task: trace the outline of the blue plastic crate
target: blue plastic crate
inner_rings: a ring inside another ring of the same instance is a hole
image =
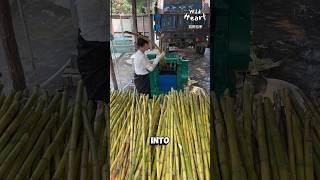
[[[170,75],[172,74],[168,75],[167,74],[165,75],[161,75],[160,73],[159,78],[159,88],[161,93],[166,93],[170,91],[171,89],[172,88],[176,90],[177,88],[177,76],[175,75]]]

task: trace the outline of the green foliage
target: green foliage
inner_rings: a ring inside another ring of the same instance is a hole
[[[112,14],[122,14],[120,13],[127,14],[131,14],[132,12],[132,0],[112,0],[112,5],[111,3],[112,9]],[[144,8],[148,9],[147,8],[148,1],[152,5],[151,10],[153,10],[154,4],[156,0],[141,0],[136,0],[136,5],[137,13],[138,15],[142,13],[142,9]],[[144,10],[146,11],[148,10]],[[146,13],[148,12],[144,12]]]
[[[122,13],[127,14],[131,13],[131,2],[128,1],[130,0],[112,0],[112,14],[120,14]]]

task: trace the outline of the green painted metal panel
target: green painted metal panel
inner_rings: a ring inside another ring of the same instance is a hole
[[[164,59],[165,61],[169,66],[170,67],[169,71],[175,72],[177,77],[177,90],[182,90],[184,89],[184,85],[188,83],[189,71],[189,60],[182,59],[180,56],[174,53],[170,53],[166,55]],[[164,70],[157,66],[153,71],[149,73],[150,86],[151,90],[151,94],[154,96],[160,95],[161,94],[159,84],[159,78],[160,72],[166,71],[169,69]],[[156,55],[150,54],[149,54],[147,56],[149,60],[155,59]]]

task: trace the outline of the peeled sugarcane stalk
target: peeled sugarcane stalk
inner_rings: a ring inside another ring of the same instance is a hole
[[[174,105],[174,101],[172,101],[172,110],[170,116],[170,120],[168,124],[171,127],[167,130],[169,130],[169,137],[171,137],[171,144],[170,142],[168,149],[169,147],[169,158],[167,174],[169,180],[171,180],[173,179],[175,174],[174,171],[174,159],[175,157],[173,156],[174,152],[174,144],[176,143],[175,140],[174,132],[175,130],[174,120],[176,117],[177,110],[176,109]],[[174,93],[175,97],[177,96],[176,92],[175,94]]]
[[[264,106],[266,118],[266,123],[270,133],[271,142],[270,142],[274,153],[275,159],[277,166],[279,169],[279,176],[281,180],[289,179],[290,178],[289,173],[288,159],[287,154],[285,151],[281,136],[278,127],[276,126],[274,110],[273,109],[270,99],[266,98],[264,100]]]
[[[45,126],[47,122],[47,119],[45,118],[40,118],[44,108],[44,101],[42,100],[41,99],[38,103],[37,108],[35,112],[35,115],[31,121],[31,118],[29,122],[38,121],[34,124],[36,125],[27,132],[28,133],[30,134],[30,137],[28,141],[20,154],[15,162],[14,166],[12,167],[8,176],[7,177],[8,180],[14,179],[20,168],[23,164],[29,153],[32,149],[34,144],[37,140],[38,137]]]
[[[126,168],[124,167],[125,161],[127,157],[126,155],[128,154],[129,146],[130,144],[127,142],[125,142],[125,147],[123,152],[124,156],[120,157],[118,165],[115,169],[114,171],[115,171],[114,175],[116,176],[119,176],[119,177],[120,179],[125,178],[118,175],[121,174],[121,169],[122,171],[123,169],[121,168]]]
[[[150,117],[154,117],[158,118],[157,115],[150,115],[151,110],[154,106],[153,102],[143,104],[143,106],[139,103],[143,102],[143,98],[139,98],[129,97],[134,100],[129,103],[136,102],[133,104],[128,104],[116,105],[117,109],[111,109],[112,112],[122,119],[111,120],[112,127],[115,127],[110,131],[118,136],[111,135],[112,142],[124,142],[124,140],[131,136],[130,146],[119,144],[117,145],[112,143],[112,151],[116,152],[120,151],[125,152],[131,149],[129,158],[118,158],[119,152],[116,156],[112,155],[112,162],[116,164],[112,166],[118,167],[127,168],[127,172],[120,170],[118,177],[122,179],[131,175],[126,172],[132,173],[132,177],[139,178],[145,170],[144,160],[150,158],[145,158],[144,153],[149,151],[144,150],[143,146],[138,145],[143,142],[146,131],[142,132],[141,127],[151,126],[149,124],[160,124],[156,130],[158,135],[162,135],[171,134],[169,121],[175,116],[175,126],[177,122],[182,128],[175,131],[172,141],[178,143],[173,146],[173,150],[170,150],[170,146],[156,148],[154,158],[154,162],[151,166],[151,178],[170,178],[171,174],[170,171],[180,169],[180,174],[175,175],[174,178],[180,176],[183,180],[193,176],[199,177],[199,170],[186,172],[187,166],[192,167],[191,160],[204,163],[205,157],[197,155],[193,152],[200,152],[206,149],[206,145],[196,151],[195,146],[198,142],[199,148],[202,144],[202,134],[193,132],[194,128],[201,129],[201,122],[194,123],[191,119],[203,119],[197,115],[206,112],[203,107],[203,101],[200,108],[191,106],[198,103],[197,97],[186,95],[177,96],[176,94],[172,93],[168,95],[173,100],[166,100],[162,102],[162,106],[167,106],[158,111],[160,119],[150,122]],[[273,179],[279,176],[280,170],[284,165],[280,163],[283,158],[279,158],[276,145],[279,144],[284,146],[283,137],[275,141],[275,136],[282,136],[285,131],[279,131],[275,133],[274,130],[270,131],[271,127],[278,127],[277,123],[273,117],[271,121],[267,121],[267,126],[264,125],[264,118],[271,119],[267,116],[275,117],[273,108],[267,107],[264,112],[262,105],[260,105],[259,116],[257,122],[258,132],[264,131],[263,135],[257,132],[257,139],[259,148],[260,162],[256,167],[260,167],[259,178],[269,179]],[[273,167],[276,171],[275,177],[271,177],[269,162],[274,162]],[[124,99],[120,91],[113,96],[114,102],[118,98],[124,103]],[[174,156],[172,160],[166,158],[171,151],[175,155],[177,151],[179,157]],[[146,115],[142,115],[143,109],[147,105],[146,109],[151,108]],[[127,112],[117,113],[124,108],[130,109]],[[228,113],[229,106],[225,106],[223,113]],[[184,141],[193,141],[190,145],[181,143]],[[148,120],[143,124],[140,119],[146,119],[148,115]],[[186,101],[183,99],[187,97],[192,100]],[[173,102],[177,103],[176,107],[172,107]],[[271,151],[269,158],[268,151],[269,146]],[[263,154],[268,160],[263,161]],[[116,163],[122,163],[119,167]],[[259,128],[262,124],[264,128]],[[245,132],[243,128],[240,132]],[[262,138],[265,143],[261,143]],[[265,153],[260,153],[263,149]],[[132,161],[134,156],[136,161]],[[200,157],[203,161],[198,161]],[[268,169],[267,174],[264,169]],[[287,124],[284,128],[288,129]],[[253,142],[252,147],[256,146]],[[148,173],[150,168],[148,164]],[[127,121],[127,125],[123,124]],[[199,140],[196,144],[195,140]],[[147,133],[152,135],[152,132]],[[266,134],[269,134],[267,139]],[[183,151],[190,151],[186,153]]]
[[[175,162],[174,166],[175,164],[176,179],[181,179],[182,177],[182,172],[181,174],[182,168],[180,166],[179,158],[179,154],[178,147],[177,143],[174,143],[174,155],[175,159],[174,164]],[[176,142],[176,138],[175,136],[173,140]]]
[[[39,114],[32,112],[31,109],[34,105],[35,100],[36,100],[38,95],[34,94],[22,110],[16,117],[3,134],[0,139],[0,145],[1,149],[3,149],[1,153],[0,154],[0,163],[4,161],[4,160],[10,152],[14,147],[16,143],[23,135],[26,132],[35,125],[35,121],[37,121]],[[13,136],[8,144],[6,144],[10,137],[10,136],[14,131],[21,123],[23,123],[18,129]],[[24,123],[22,122],[25,117],[28,121]]]
[[[185,162],[187,174],[187,177],[188,179],[194,177],[194,173],[193,175],[191,168],[190,163],[192,160],[192,156],[189,155],[191,154],[188,148],[187,149],[186,135],[183,131],[177,119],[174,119],[174,122],[177,129],[177,133],[176,137],[180,140],[181,146],[185,148],[183,151]]]
[[[228,91],[226,91],[225,96],[225,110],[229,108],[230,108],[230,112],[225,114],[225,121],[227,132],[229,146],[230,150],[232,173],[232,179],[236,180],[238,179],[240,180],[247,179],[244,167],[242,162],[240,158],[240,153],[238,143],[236,140],[236,138],[235,117],[233,111],[234,104],[233,99],[229,96]]]
[[[137,147],[136,151],[139,153],[136,153],[136,162],[133,167],[133,169],[135,169],[134,173],[133,171],[131,178],[132,177],[135,179],[139,178],[137,177],[142,177],[142,173],[143,155],[143,147],[141,146],[143,139],[142,132],[144,129],[143,130],[142,112],[142,107],[138,106],[138,113],[137,126],[136,131],[138,135],[137,136],[137,141],[135,141],[135,147]],[[142,103],[142,99],[143,97],[141,96],[139,101]]]
[[[260,170],[260,176],[261,180],[269,180],[273,179],[271,175],[273,175],[271,173],[269,161],[270,158],[269,157],[268,151],[266,134],[265,125],[264,111],[261,96],[258,100],[257,105],[257,137],[259,154]]]
[[[164,163],[163,162],[163,158],[165,151],[165,147],[159,146],[161,147],[155,147],[156,149],[155,161],[156,171],[156,177],[157,179],[161,178],[162,172],[162,168]],[[167,112],[167,108],[168,100],[166,97],[163,102],[166,105],[161,107],[161,113],[159,118],[159,122],[156,135],[157,136],[165,135],[166,126],[165,122],[164,117],[165,116]]]
[[[19,141],[21,138],[25,133],[25,132],[29,129],[23,130],[24,127],[23,127],[19,129],[21,131],[18,131],[12,136],[10,140],[5,146],[0,153],[0,164],[2,164],[5,159],[6,159],[9,154]],[[34,113],[32,112],[30,112],[29,116],[30,117],[26,119],[28,120],[32,120],[32,119],[34,115]],[[28,124],[27,122],[26,124]],[[26,127],[28,128],[28,126]]]
[[[42,157],[42,158],[38,164],[31,177],[30,180],[35,179],[39,179],[50,163],[51,158],[52,158],[57,151],[58,147],[64,142],[64,138],[65,134],[71,123],[72,115],[72,113],[69,113],[67,117],[57,132],[56,136],[55,137],[51,143],[47,149],[46,147],[46,151]]]
[[[80,139],[80,141],[77,147],[78,147],[76,151],[76,162],[75,160],[76,167],[74,167],[78,170],[82,169],[81,168],[81,152],[83,143],[82,139],[83,140],[82,136],[84,135],[85,134],[81,135],[79,141]],[[77,173],[76,176],[75,176],[77,180],[80,179],[80,173]]]
[[[9,95],[8,97],[7,95],[0,109],[0,117],[1,117],[5,114],[8,107],[10,107],[11,103],[12,104],[14,96],[15,96],[15,92],[13,90]]]
[[[59,180],[63,179],[64,172],[66,169],[66,163],[68,159],[69,151],[69,145],[68,143],[63,154],[62,158],[61,158],[58,166],[57,166],[55,171],[53,175],[53,179],[51,180]]]
[[[305,94],[301,93],[302,96],[305,103],[304,103],[306,106],[308,110],[310,110],[311,113],[313,118],[316,119],[320,120],[320,110],[315,108],[318,107],[318,108],[320,107],[319,104],[313,96],[314,99],[312,100],[308,98]]]
[[[292,117],[293,123],[293,129],[294,137],[293,135],[294,143],[296,158],[296,173],[297,179],[304,179],[305,177],[305,173],[304,175],[305,169],[304,162],[303,143],[302,128],[299,127],[299,120],[297,115],[294,111],[293,114],[293,119]]]
[[[244,123],[243,128],[242,128],[240,123],[236,123],[238,124],[238,131],[240,143],[239,145],[241,154],[242,154],[244,165],[246,169],[248,177],[248,179],[252,180],[256,180],[258,179],[257,174],[255,170],[253,159],[252,146],[253,148],[252,143],[253,113],[253,88],[251,84],[245,80],[243,92],[243,114],[244,112],[243,123]]]
[[[293,180],[296,180],[296,174],[295,157],[294,144],[293,137],[294,135],[292,131],[292,104],[290,99],[289,92],[288,90],[284,90],[282,93],[283,98],[285,106],[286,121],[286,125],[288,146],[289,164],[291,172],[292,173],[290,173]]]
[[[253,92],[253,86],[247,81],[244,82],[243,97],[243,103],[244,121],[244,128],[245,134],[246,146],[248,149],[248,159],[251,163],[253,161],[252,144],[252,130],[253,124],[252,126],[253,118]],[[251,179],[257,179],[256,175],[252,174],[252,177],[248,177]]]
[[[24,180],[28,175],[28,173],[31,169],[32,164],[38,155],[41,150],[41,149],[45,143],[45,141],[50,134],[52,128],[58,120],[58,114],[55,114],[50,120],[46,126],[43,130],[32,150],[29,154],[27,158],[24,162],[18,173],[15,178],[15,180]]]
[[[181,128],[180,126],[180,132],[177,133],[182,137],[181,142],[185,145],[186,151],[185,150],[186,155],[184,156],[188,156],[188,163],[191,164],[191,174],[187,176],[190,177],[196,177],[197,175],[197,169],[195,163],[195,149],[193,149],[194,145],[194,143],[191,136],[191,132],[189,131],[192,131],[190,127],[188,128]],[[186,99],[184,103],[181,103],[181,107],[182,111],[184,111],[182,118],[181,120],[180,118],[180,124],[182,120],[185,124],[186,125],[190,120],[192,115],[191,113],[191,109],[188,108],[189,104],[190,105],[188,101]],[[176,121],[175,125],[178,126],[179,126],[177,120],[174,121]],[[182,100],[182,96],[180,96],[180,100]]]
[[[187,175],[188,177],[186,170],[187,172],[187,167],[186,162],[184,156],[184,151],[182,145],[181,147],[180,139],[176,131],[175,132],[175,136],[177,140],[178,145],[177,145],[179,149],[179,153],[180,157],[179,157],[181,161],[181,175],[182,179],[187,179]]]
[[[114,117],[112,113],[110,116],[113,117],[116,121],[117,122],[112,121],[110,124],[110,126],[111,130],[116,129],[119,125],[124,118],[126,118],[126,114],[130,107],[130,104],[131,100],[129,100],[129,102],[126,107],[124,107],[121,111],[117,111],[120,113],[118,115],[114,115]],[[131,99],[130,96],[129,98]]]
[[[208,122],[208,118],[202,119],[202,113],[205,118],[209,111],[208,104],[210,103],[204,101],[197,105],[193,105],[201,102],[199,99],[206,96],[195,95],[191,95],[184,93],[173,93],[148,100],[147,96],[140,96],[132,93],[123,93],[115,91],[112,96],[110,104],[115,104],[110,108],[111,118],[111,150],[111,170],[112,174],[111,178],[128,179],[137,179],[145,177],[152,177],[149,179],[175,179],[179,177],[182,179],[196,179],[202,176],[210,178],[209,172],[210,164],[209,159],[210,153],[205,151],[209,149],[209,142],[208,131],[204,135],[194,130],[204,130],[209,129]],[[170,143],[166,146],[156,146],[152,147],[144,146],[145,141],[149,141],[148,136],[166,136],[170,137]],[[116,104],[112,101],[117,101],[123,102],[123,95],[126,94],[129,100],[125,103],[120,104]],[[201,163],[201,169],[196,166],[198,161]],[[200,118],[202,122],[193,122]],[[126,158],[127,150],[130,155]],[[197,148],[193,145],[198,144]],[[120,141],[124,143],[115,143]],[[127,144],[126,138],[129,140]],[[190,141],[198,141],[196,143]],[[206,176],[204,172],[208,172]]]
[[[140,159],[142,151],[141,145],[142,137],[141,130],[142,132],[141,125],[142,124],[141,117],[141,110],[140,106],[136,106],[135,109],[136,112],[138,112],[133,120],[132,128],[133,136],[133,140],[131,145],[133,146],[132,148],[133,150],[132,163],[130,167],[128,179],[135,178],[135,176],[139,175],[140,171],[139,164],[140,166]],[[136,97],[136,100],[137,104],[140,104],[142,96],[139,97]],[[120,149],[124,148],[122,144]]]
[[[129,157],[130,161],[129,170],[129,175],[127,176],[132,176],[132,174],[133,174],[131,169],[133,166],[135,162],[134,161],[134,149],[135,151],[133,144],[134,146],[134,119],[135,121],[134,113],[135,107],[134,105],[136,101],[136,99],[133,95],[132,99],[132,103],[129,112],[130,116],[129,121],[130,128],[129,126],[129,132],[126,133],[129,135],[130,143]],[[112,130],[112,125],[111,128]],[[111,153],[112,155],[112,150]],[[110,117],[112,117],[111,115]],[[112,171],[111,172],[112,174]]]
[[[38,155],[38,156],[35,157],[35,159],[32,164],[31,167],[27,173],[27,176],[28,178],[31,177],[32,173],[36,167],[41,158],[42,153],[43,154],[42,150],[41,150]],[[45,180],[46,177],[44,176],[40,178],[42,179],[40,180]],[[46,145],[47,144],[44,144],[44,148]]]
[[[205,95],[196,96],[198,97],[199,108],[197,113],[196,111],[196,114],[198,114],[202,115],[198,118],[202,121],[197,122],[197,127],[196,131],[199,131],[199,137],[201,142],[201,146],[203,159],[205,175],[205,179],[210,179],[210,140],[209,140],[211,136],[214,139],[211,139],[212,143],[213,143],[215,147],[217,141],[215,136],[215,132],[210,133],[212,132],[209,131],[213,130],[214,131],[213,125],[213,123],[211,127],[210,124],[212,123],[213,119],[210,120],[212,117],[210,113],[210,105],[209,103],[207,107],[205,104],[206,103],[204,99],[210,98],[209,97]],[[216,163],[216,167],[218,167],[218,156],[217,151],[213,150],[213,156],[214,162],[212,163]],[[216,172],[216,176],[219,180],[220,176],[219,168],[213,170]],[[208,134],[208,130],[209,132],[210,134]]]
[[[12,134],[13,134],[18,127],[23,121],[31,110],[38,98],[38,96],[37,92],[35,92],[28,101],[21,111],[13,121],[6,129],[1,136],[0,141],[0,149],[4,149],[4,147]],[[18,131],[16,134],[18,134],[19,137],[19,133],[22,134],[25,130],[29,128],[29,126],[32,126],[34,122],[30,120],[23,124],[23,125]]]
[[[112,172],[115,168],[116,166],[116,163],[115,163],[123,154],[123,152],[121,151],[119,151],[115,154],[117,154],[114,161],[111,165],[111,168],[110,168]],[[119,149],[123,150],[126,145],[125,143],[122,143]],[[128,137],[130,136],[127,134],[124,139],[124,141],[127,141]]]
[[[257,180],[258,178],[256,172],[254,168],[254,164],[253,159],[251,161],[250,157],[247,144],[245,137],[245,135],[244,131],[245,131],[242,127],[242,123],[236,122],[236,127],[238,136],[239,146],[241,156],[241,160],[242,160],[249,180]]]
[[[0,139],[0,149],[3,149],[10,137],[16,130],[23,121],[23,120],[27,114],[31,109],[38,96],[37,93],[34,93],[23,108],[22,110],[11,124],[7,128],[2,135]],[[59,95],[56,95],[49,106],[46,112],[46,116],[42,117],[48,119],[50,115],[54,110],[55,106],[59,99]],[[39,113],[41,113],[40,111]]]
[[[161,167],[162,159],[161,152],[160,150],[164,147],[156,147],[156,150],[155,161],[154,161],[156,165],[155,164],[156,168],[156,178],[159,179],[161,175],[161,169],[162,171]],[[166,106],[164,105],[161,107],[161,111],[160,111],[162,116],[159,117],[159,122],[156,135],[161,135],[161,134],[164,129],[163,127],[164,121],[163,115],[166,110]],[[164,99],[164,102],[162,103],[167,104],[167,99]]]
[[[6,179],[4,178],[3,178],[9,169],[12,165],[16,159],[19,153],[20,153],[27,142],[29,137],[29,134],[25,133],[21,138],[14,148],[10,153],[2,164],[1,163],[0,170],[0,178],[2,179]]]
[[[98,149],[96,139],[95,139],[93,130],[91,128],[88,118],[87,112],[84,110],[82,110],[82,119],[84,127],[84,129],[88,139],[89,145],[93,163],[92,166],[93,173],[92,179],[95,180],[99,180],[101,179],[100,174],[99,162],[98,153]]]
[[[282,103],[281,91],[279,90],[275,92],[274,92],[273,96],[273,100],[275,119],[275,123],[277,126],[279,130],[280,137],[281,142],[284,144],[284,148],[285,152],[287,150],[287,146],[285,143],[287,140],[285,134],[286,136],[286,121],[284,117],[283,119],[283,112],[284,110],[282,106],[283,102]],[[288,165],[289,169],[288,170],[290,176],[290,171],[289,156],[288,159]]]
[[[210,121],[211,124],[210,129],[210,136],[212,137],[211,140],[212,146],[210,146],[210,150],[212,154],[212,157],[211,157],[213,161],[210,169],[211,173],[211,176],[215,179],[222,179],[221,173],[220,172],[219,161],[219,157],[218,148],[216,148],[218,145],[218,140],[216,134],[217,133],[214,127],[214,111],[213,113],[214,108],[213,104],[216,100],[214,96],[212,95],[210,96],[211,100],[211,104]],[[203,130],[202,131],[203,133]]]
[[[80,80],[77,87],[77,91],[75,105],[73,115],[71,133],[70,138],[70,142],[68,166],[68,180],[75,180],[76,178],[76,154],[77,142],[79,134],[81,122],[80,116],[81,118],[81,105],[83,90],[83,82],[81,81]]]
[[[20,104],[21,103],[16,100],[14,100],[14,101],[11,105],[8,110],[0,119],[0,133],[1,135],[13,119],[17,112],[18,112]]]
[[[148,109],[148,116],[149,120],[148,125],[148,130],[147,143],[150,142],[151,138],[153,135],[153,121],[154,123],[153,118],[153,111],[152,111],[155,105],[155,102],[153,97],[153,102],[152,107]],[[152,156],[154,152],[153,150],[155,150],[150,146],[148,146],[147,153],[148,170],[147,175],[148,173],[147,177],[148,179],[152,179],[152,163],[153,159]]]
[[[30,138],[26,144],[26,145],[22,150],[20,154],[16,160],[15,161],[14,165],[10,167],[10,170],[6,169],[8,167],[4,167],[4,172],[9,173],[7,179],[13,179],[13,177],[11,176],[15,175],[22,164],[24,159],[27,155],[27,152],[32,148],[33,144],[32,142],[33,142],[36,140],[34,136],[38,131],[33,129],[39,125],[40,124],[36,122],[40,119],[42,111],[43,111],[44,107],[44,101],[42,100],[41,99],[38,103],[37,107],[30,118],[27,119],[27,122],[24,123],[24,127],[27,128],[21,133],[26,133],[30,134]],[[5,178],[5,176],[4,175],[0,173],[0,179],[2,179],[1,177]],[[40,129],[42,128],[40,125]],[[5,135],[1,136],[4,137],[4,136]]]
[[[315,179],[318,179],[316,180],[320,179],[320,159],[318,155],[315,155],[314,158],[314,162],[313,160],[314,165],[315,177]]]
[[[187,167],[186,168],[185,162],[181,157],[184,155],[186,155],[183,149],[185,147],[182,147],[181,141],[176,132],[176,126],[174,122],[175,119],[179,119],[181,124],[181,120],[183,119],[183,115],[179,113],[178,115],[176,112],[185,110],[184,109],[180,101],[181,94],[179,93],[174,95],[174,102],[177,102],[178,105],[177,108],[173,114],[173,116],[171,120],[171,125],[173,129],[172,136],[173,136],[172,141],[173,143],[174,141],[174,150],[176,155],[174,160],[177,177],[179,179],[187,179],[187,175],[186,171]],[[181,163],[181,167],[179,167],[179,162]],[[189,177],[191,175],[191,171],[190,173]]]
[[[148,116],[147,115],[147,109],[146,98],[143,98],[142,106],[142,130],[142,146],[143,150],[142,163],[142,178],[145,179],[146,179],[147,175],[147,164],[146,157],[147,159],[146,142],[147,139],[146,134],[146,130],[147,126],[146,125],[146,121]],[[147,97],[148,99],[148,96]]]
[[[60,122],[64,120],[65,116],[67,115],[68,105],[68,94],[66,88],[63,92],[61,103],[59,111],[59,116]]]
[[[221,170],[221,173],[222,179],[231,179],[231,170],[230,172],[231,165],[229,160],[228,153],[229,155],[228,148],[227,135],[226,128],[224,122],[223,116],[219,102],[219,101],[216,95],[213,104],[214,104],[215,120],[215,130],[217,138],[219,162]]]
[[[311,120],[311,115],[309,112],[306,116],[305,122],[304,125],[304,148],[305,172],[305,179],[308,180],[313,180],[314,178],[314,174],[313,159],[314,155],[313,154],[312,137]]]
[[[46,151],[46,147],[49,147],[50,146],[51,138],[52,134],[56,127],[57,126],[53,126],[52,130],[51,131],[51,136],[50,136],[47,138],[45,146],[43,148],[43,152],[40,156],[39,154],[39,160],[38,160],[34,163],[34,167],[31,172],[31,173],[30,177],[31,176],[33,175],[36,169],[41,161],[41,155],[44,155]],[[48,164],[45,169],[41,178],[43,180],[50,180],[51,176],[51,170],[52,166],[51,161],[52,163],[52,158],[48,159],[47,158]]]
[[[110,168],[109,163],[109,152],[110,144],[109,146],[110,141],[109,136],[110,131],[109,126],[109,119],[108,114],[109,116],[108,110],[108,106],[105,107],[104,115],[105,117],[104,116],[105,122],[104,120],[105,125],[102,139],[101,152],[101,158],[103,165],[102,171],[107,175],[103,175],[103,177],[107,177],[107,176],[109,173]]]
[[[191,136],[193,136],[195,151],[195,159],[197,166],[197,173],[200,179],[204,179],[205,178],[204,176],[205,174],[203,166],[203,160],[201,156],[203,155],[203,151],[202,153],[201,150],[199,150],[201,147],[201,142],[196,130],[197,130],[196,121],[200,119],[199,116],[196,118],[195,112],[197,107],[196,106],[195,101],[192,102],[194,96],[190,95],[191,96],[189,100],[192,101],[189,103],[194,104],[195,104],[191,109],[191,119],[189,120],[193,121],[191,123]],[[197,113],[197,115],[201,115],[198,113]]]
[[[3,104],[6,97],[4,96],[6,95],[0,94],[0,109],[2,105]]]
[[[100,172],[102,172],[102,168],[104,164],[104,159],[102,159],[102,155],[103,151],[102,146],[103,139],[103,135],[104,131],[103,132],[105,122],[104,117],[104,112],[105,110],[104,105],[102,111],[98,114],[94,121],[94,132],[97,139],[98,145],[98,152],[99,160]]]
[[[54,127],[52,134],[52,138],[54,138],[56,134],[59,127],[65,119],[67,115],[68,105],[68,94],[66,89],[65,88],[62,94],[62,97],[58,111],[59,111],[59,121],[57,123],[56,127]],[[55,154],[53,158],[55,169],[59,164],[59,162],[63,152],[63,149],[66,147],[62,145],[63,146],[59,146],[56,153]]]
[[[84,135],[83,138],[82,150],[81,155],[81,166],[80,170],[81,168],[80,175],[80,180],[86,180],[87,178],[87,171],[89,150],[88,139],[86,135]]]

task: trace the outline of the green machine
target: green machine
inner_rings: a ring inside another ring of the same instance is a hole
[[[179,91],[179,90],[183,90],[188,81],[189,71],[189,60],[184,59],[177,54],[173,53],[167,53],[164,58],[166,65],[167,63],[166,67],[162,67],[158,65],[150,74],[149,72],[149,76],[151,91],[151,95],[155,96],[169,92],[172,88]],[[147,56],[149,60],[153,60],[157,56],[154,54],[148,54]]]
[[[214,90],[219,96],[228,88],[232,94],[236,93],[236,85],[234,73],[235,70],[247,70],[250,59],[250,41],[251,19],[251,0],[215,0],[213,9],[211,10],[213,17],[210,22],[211,28],[210,39],[213,51],[211,51],[211,60],[213,67],[211,65],[211,78],[214,80],[210,90]]]

